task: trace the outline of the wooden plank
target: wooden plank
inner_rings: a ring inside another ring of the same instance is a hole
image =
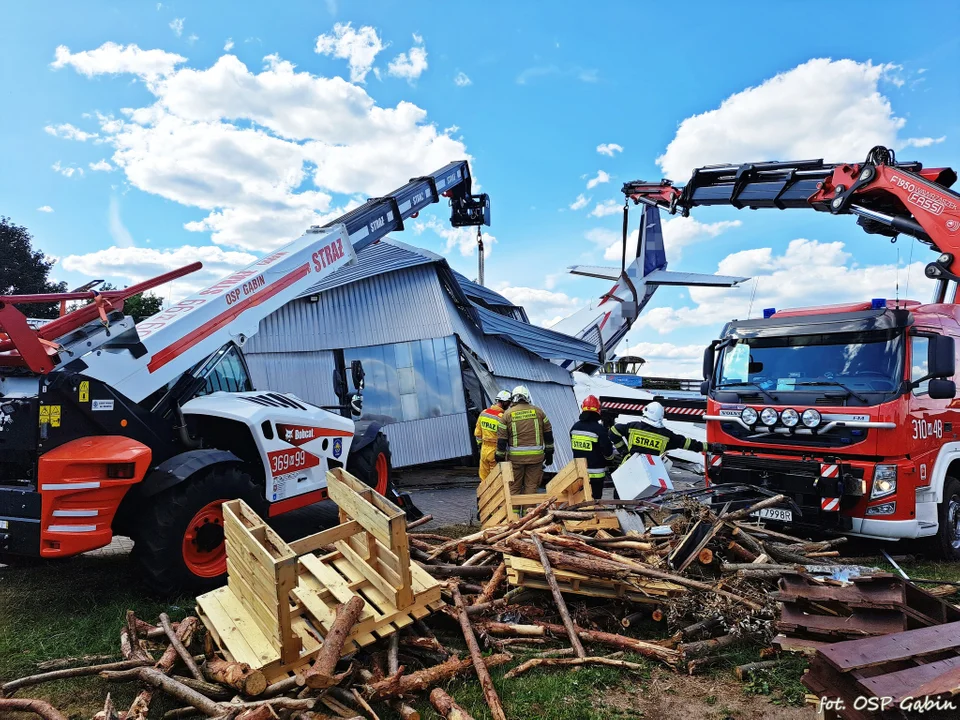
[[[258,668],[280,659],[279,652],[263,634],[240,603],[225,586],[197,598],[203,610],[217,629],[218,634],[238,662],[245,662],[254,667]]]
[[[297,560],[291,556],[278,569],[277,583],[278,619],[278,626],[281,645],[281,662],[290,663],[298,658],[302,649],[302,645],[300,640],[293,630],[292,623],[290,597],[291,591],[297,586]]]
[[[327,545],[331,545],[336,541],[350,536],[362,530],[362,526],[355,520],[350,521],[288,543],[292,551],[298,556],[315,551]]]
[[[315,556],[307,554],[299,560],[317,579],[324,586],[329,589],[339,603],[346,603],[356,594],[349,588],[346,580],[338,573]],[[372,611],[368,608],[361,612],[361,618],[372,615]]]
[[[877,638],[859,639],[836,643],[820,651],[823,658],[832,666],[841,672],[845,672],[890,662],[939,652],[960,646],[960,621],[943,625],[897,633]]]
[[[511,503],[513,507],[528,506],[532,505],[536,506],[544,502],[548,497],[548,495],[543,493],[534,493],[532,494],[523,494],[513,495],[512,498]]]
[[[780,648],[781,651],[786,652],[798,653],[808,656],[814,656],[819,648],[829,646],[831,643],[827,641],[820,641],[806,638],[790,637],[780,634],[773,639],[772,644]]]
[[[792,603],[782,605],[781,618],[777,626],[780,630],[790,633],[796,633],[800,631],[814,635],[848,637],[885,635],[904,631],[903,616],[899,611],[881,610],[858,612],[848,617],[808,614]]]
[[[384,578],[359,555],[353,549],[347,542],[339,541],[335,545],[341,553],[364,577],[368,581],[385,595],[395,607],[398,605],[398,588],[394,587],[389,581]]]
[[[349,517],[355,520],[368,532],[374,535],[386,545],[390,546],[392,542],[391,528],[388,516],[381,512],[372,504],[351,489],[337,478],[334,471],[329,471],[328,476],[328,485],[330,496]]]
[[[953,657],[930,663],[916,666],[881,675],[870,677],[857,678],[857,683],[868,693],[878,697],[892,697],[896,704],[905,697],[917,697],[917,691],[920,687],[937,679],[950,671],[960,669],[960,657]],[[939,692],[950,692],[953,688],[948,688]]]
[[[268,569],[272,576],[274,572],[273,568],[277,561],[254,535],[251,531],[238,521],[232,520],[229,516],[225,515],[224,531],[227,542],[227,553],[231,553],[231,545],[233,545],[232,551],[236,555],[242,553],[250,557],[254,563]]]

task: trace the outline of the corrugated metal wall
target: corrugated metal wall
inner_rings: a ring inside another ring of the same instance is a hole
[[[332,377],[335,367],[334,355],[332,351],[253,353],[245,350],[244,353],[254,385],[258,389],[290,392],[308,402],[319,405],[333,405],[339,402],[334,393]]]
[[[422,339],[449,336],[454,332],[444,299],[448,297],[438,280],[434,265],[419,265],[383,275],[379,275],[324,291],[315,303],[305,299],[293,301],[261,321],[259,332],[250,338],[245,349],[247,353],[270,352],[296,352],[368,346]]]
[[[384,426],[384,431],[390,443],[392,463],[396,468],[455,458],[469,456],[472,452],[472,430],[469,426],[466,413],[397,423]]]
[[[542,408],[551,422],[555,441],[555,451],[554,464],[546,470],[557,472],[573,459],[570,441],[570,429],[579,417],[579,409],[572,387],[553,383],[532,382],[510,377],[497,376],[497,380],[505,387],[510,388],[522,383],[528,387],[534,404]]]

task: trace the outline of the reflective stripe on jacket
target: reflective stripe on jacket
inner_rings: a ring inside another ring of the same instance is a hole
[[[670,450],[692,450],[696,452],[702,452],[704,448],[703,443],[695,439],[687,437],[663,427],[659,428],[640,421],[617,424],[610,430],[615,446],[623,453],[637,454],[636,453],[661,455]]]
[[[477,443],[483,445],[495,446],[497,441],[497,436],[500,424],[504,411],[499,404],[495,405],[483,411],[479,416],[476,424],[474,433]]]
[[[574,458],[586,458],[589,477],[593,479],[606,477],[606,463],[614,458],[614,449],[607,430],[600,421],[599,417],[584,419],[585,415],[596,415],[593,413],[585,413],[578,422],[573,425],[570,432],[572,450]]]
[[[521,464],[534,464],[541,463],[546,455],[552,455],[554,449],[552,429],[550,422],[543,410],[527,403],[516,403],[503,413],[498,430],[497,456]]]

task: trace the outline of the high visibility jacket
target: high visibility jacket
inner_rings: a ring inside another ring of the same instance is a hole
[[[617,424],[611,429],[611,434],[615,447],[625,456],[638,453],[654,455],[661,455],[670,450],[680,449],[702,452],[705,446],[699,441],[674,432],[665,427],[657,427],[641,421]]]
[[[552,460],[554,449],[554,442],[551,424],[543,410],[531,404],[520,402],[512,405],[504,412],[499,426],[496,456],[498,460],[507,460],[516,464],[542,464],[546,456]]]
[[[477,444],[495,446],[497,441],[497,435],[504,410],[499,404],[495,404],[482,412],[479,416],[476,424],[474,433]]]
[[[597,413],[582,413],[578,422],[573,425],[570,432],[571,444],[574,458],[585,458],[587,462],[589,477],[595,479],[605,477],[607,464],[614,458],[614,449],[606,427],[602,424]]]

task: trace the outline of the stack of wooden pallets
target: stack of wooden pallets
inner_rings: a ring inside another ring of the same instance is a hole
[[[262,670],[271,683],[309,664],[316,655],[335,618],[337,606],[359,595],[365,605],[343,648],[344,655],[391,634],[442,607],[439,583],[410,560],[404,511],[340,468],[327,473],[329,495],[340,508],[340,525],[290,543],[283,542],[243,501],[237,500],[223,504],[228,562],[228,585],[197,598],[199,615],[228,658]],[[336,551],[317,554],[321,549],[332,544]]]

